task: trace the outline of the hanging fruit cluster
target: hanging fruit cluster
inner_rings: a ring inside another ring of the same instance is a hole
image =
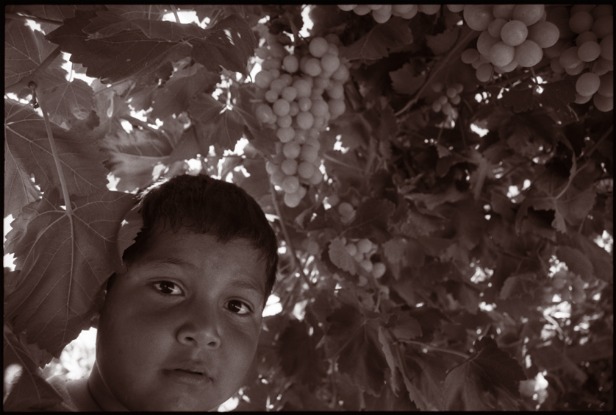
[[[290,207],[296,207],[307,193],[307,186],[319,184],[323,179],[321,167],[319,135],[327,126],[330,120],[334,120],[345,112],[344,83],[349,79],[349,71],[346,63],[338,55],[339,40],[333,35],[326,37],[315,37],[305,44],[291,45],[291,39],[283,35],[284,46],[280,40],[281,36],[269,33],[265,27],[260,26],[263,43],[257,51],[257,56],[262,59],[261,69],[255,76],[255,84],[257,88],[257,96],[261,101],[255,108],[257,118],[265,125],[275,129],[277,138],[276,151],[266,165],[272,184],[283,191],[285,204]]]
[[[377,4],[370,5],[366,4],[356,5],[349,4],[347,5],[338,5],[339,8],[344,11],[352,11],[356,14],[362,16],[370,13],[376,22],[381,23],[385,23],[393,16],[397,16],[406,19],[410,19],[417,15],[418,12],[428,15],[434,15],[440,11],[441,5],[437,4],[425,4],[421,5],[411,4],[397,4],[393,5]]]

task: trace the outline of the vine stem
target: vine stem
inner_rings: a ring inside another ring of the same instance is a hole
[[[446,66],[459,49],[467,45],[470,40],[479,35],[479,32],[472,30],[464,36],[453,49],[449,52],[445,58],[438,63],[426,81],[415,95],[402,109],[395,113],[396,118],[397,117],[404,113],[410,108],[417,102],[421,95],[427,87],[441,70]]]
[[[293,266],[299,270],[300,275],[308,285],[309,288],[312,288],[312,283],[309,279],[304,272],[301,262],[298,258],[295,250],[291,241],[284,222],[276,196],[275,190],[272,183],[270,183],[270,192],[275,209],[278,216],[280,220],[281,227],[287,246],[291,252]]]
[[[177,10],[175,6],[176,5],[171,4],[170,7],[173,13],[177,23],[181,23],[180,20]]]
[[[436,346],[432,346],[432,345],[420,342],[411,340],[405,340],[402,342],[415,345],[427,348],[444,353],[446,353],[458,356],[469,360],[470,356],[464,353],[453,350],[441,348]]]
[[[45,126],[52,154],[56,167],[62,191],[65,204],[65,208],[70,220],[72,217],[72,207],[67,185],[63,172],[58,152],[51,128],[51,124],[44,104],[38,95],[37,99],[44,118]],[[37,87],[34,85],[33,92],[37,97],[36,91]]]

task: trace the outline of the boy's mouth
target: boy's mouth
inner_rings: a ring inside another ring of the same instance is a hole
[[[183,383],[198,384],[203,384],[211,381],[212,379],[207,375],[206,371],[201,368],[187,367],[179,367],[172,369],[166,370],[165,373],[170,377]]]

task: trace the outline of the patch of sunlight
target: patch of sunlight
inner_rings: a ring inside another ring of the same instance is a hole
[[[483,137],[490,131],[487,129],[485,129],[477,125],[478,124],[471,123],[470,126],[471,130],[481,137]]]
[[[262,316],[264,317],[271,316],[279,314],[282,310],[282,306],[279,297],[273,294],[269,296],[269,297],[263,311]]]
[[[310,12],[314,6],[308,5],[304,5],[301,15],[303,21],[303,25],[300,31],[299,30],[299,35],[305,38],[310,37],[310,32],[314,25],[314,24],[310,17]]]

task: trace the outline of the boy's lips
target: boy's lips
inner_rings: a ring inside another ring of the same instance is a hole
[[[190,361],[171,365],[169,368],[164,370],[165,373],[173,377],[187,380],[193,382],[198,382],[213,381],[204,363],[199,361]]]

